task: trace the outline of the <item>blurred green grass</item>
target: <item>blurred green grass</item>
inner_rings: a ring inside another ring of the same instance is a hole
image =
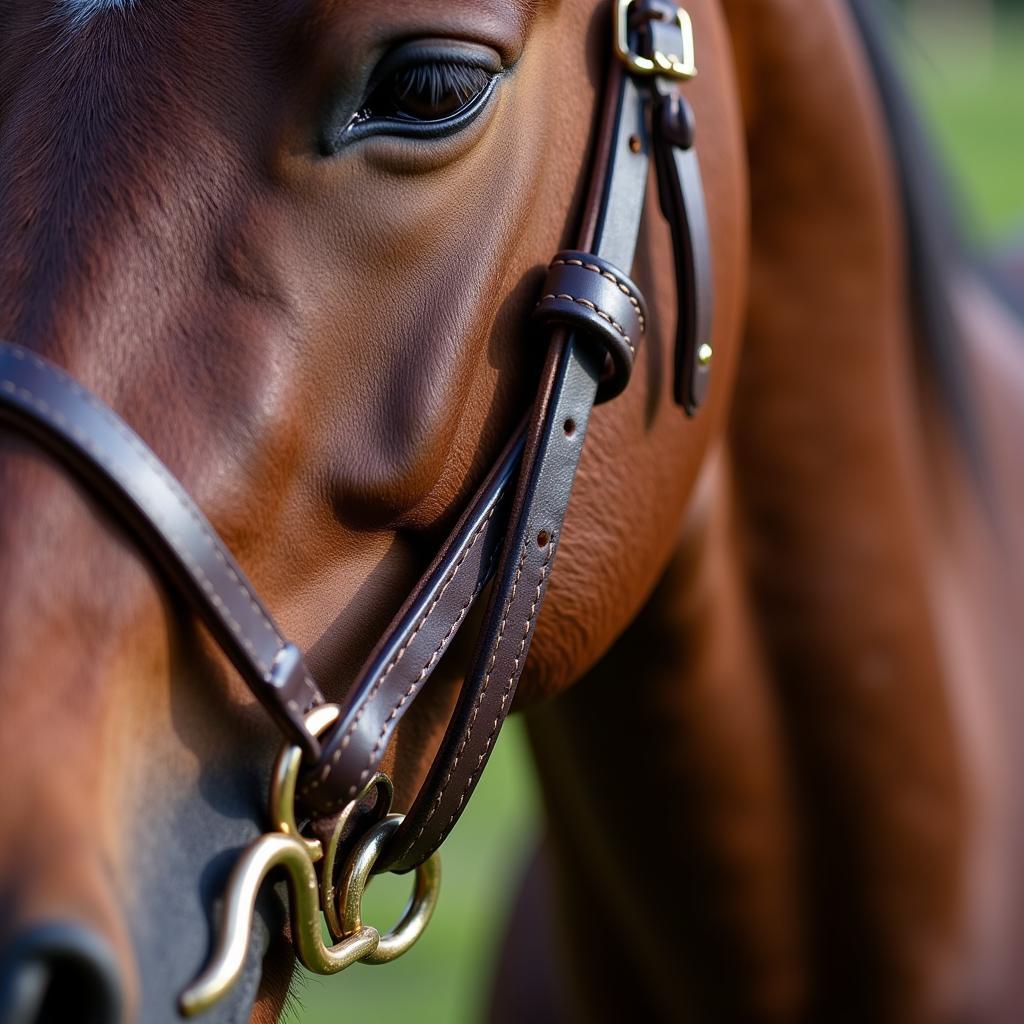
[[[897,50],[940,152],[949,167],[963,203],[968,227],[980,243],[993,242],[1014,229],[1024,231],[1024,16],[1004,13],[993,21],[971,15],[972,7],[968,2],[959,18],[926,17],[929,7],[920,4],[923,15],[908,18],[896,32]]]
[[[538,813],[522,725],[513,719],[504,731],[469,808],[443,851],[442,896],[436,916],[423,939],[407,956],[383,968],[358,966],[334,978],[312,977],[303,971],[296,983],[284,1024],[333,1024],[365,1018],[379,1024],[469,1024],[481,1020],[500,938],[521,865],[537,828]],[[964,198],[969,219],[978,238],[992,240],[1017,224],[1024,230],[1024,19],[1003,17],[991,33],[966,25],[908,22],[897,33],[898,49],[913,89]],[[366,920],[384,923],[394,920],[404,902],[408,878],[379,881],[367,896]]]
[[[442,851],[441,900],[428,930],[414,948],[402,958],[384,967],[358,965],[334,978],[320,978],[302,971],[294,986],[284,1024],[336,1024],[356,1020],[371,1020],[376,1024],[469,1024],[482,1018],[492,971],[506,918],[524,859],[531,849],[537,821],[537,808],[522,722],[513,717],[504,728],[468,808]],[[388,927],[399,915],[409,891],[409,877],[376,880],[367,894],[364,919]]]

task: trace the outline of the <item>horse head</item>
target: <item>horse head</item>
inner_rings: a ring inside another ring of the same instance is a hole
[[[310,665],[329,700],[338,700],[533,399],[545,341],[526,327],[550,254],[575,240],[610,50],[607,8],[593,0],[360,4],[255,0],[229,6],[144,0],[5,1],[0,18],[0,336],[58,364],[128,421],[194,497]],[[11,430],[0,433],[0,759],[6,784],[0,806],[0,938],[5,976],[25,1019],[170,1020],[178,994],[204,958],[213,907],[234,856],[259,833],[268,772],[280,740],[229,664],[102,503],[34,442]],[[713,254],[715,379],[699,417],[687,420],[671,398],[676,292],[669,235],[651,188],[633,274],[647,296],[651,319],[629,390],[594,414],[553,579],[519,694],[526,701],[557,692],[582,674],[621,632],[648,595],[675,545],[678,522],[723,423],[737,357],[745,287],[746,191],[737,87],[723,17],[713,0],[690,4],[702,72],[686,89],[696,115]],[[436,748],[467,660],[458,646],[402,726],[388,756],[399,807],[411,800]],[[276,1015],[289,978],[280,900],[267,899],[244,982],[217,1012],[224,1021]]]

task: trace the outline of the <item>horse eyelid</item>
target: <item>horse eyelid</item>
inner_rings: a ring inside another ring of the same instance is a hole
[[[325,132],[321,137],[319,149],[322,156],[328,157],[337,155],[348,145],[373,136],[395,136],[413,139],[428,140],[446,138],[469,126],[488,105],[499,81],[505,72],[501,70],[496,72],[487,71],[488,80],[476,95],[447,117],[435,120],[415,120],[398,117],[376,116],[367,112],[365,106],[352,116],[344,126]]]

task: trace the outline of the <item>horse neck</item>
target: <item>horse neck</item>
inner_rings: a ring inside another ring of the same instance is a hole
[[[574,935],[587,985],[607,1006],[641,992],[656,1016],[695,1003],[714,1019],[788,1019],[812,1006],[819,1019],[879,1019],[953,1001],[972,982],[960,957],[966,934],[970,797],[958,692],[936,587],[937,494],[929,431],[951,436],[916,367],[896,175],[873,82],[842,7],[764,2],[731,4],[740,84],[745,90],[751,174],[752,246],[748,324],[728,433],[707,471],[674,563],[641,618],[585,683],[534,717],[532,724],[566,906],[584,906],[588,889],[615,880],[624,898],[602,902],[608,921]],[[601,824],[625,807],[642,823],[640,845],[624,842]],[[668,863],[691,880],[673,896],[651,879],[650,863]],[[637,775],[630,790],[621,760],[606,755],[630,736]],[[600,970],[609,934],[628,967],[618,973]],[[644,681],[623,697],[622,676]],[[585,856],[594,864],[589,874],[573,873]]]
[[[933,479],[922,428],[927,419],[925,391],[915,362],[896,177],[872,81],[838,6],[826,5],[815,26],[816,43],[832,43],[828,62],[818,47],[799,46],[801,26],[778,5],[761,44],[786,72],[762,79],[750,129],[753,239],[749,325],[727,448],[734,482],[739,553],[785,748],[801,855],[813,867],[807,880],[812,944],[840,919],[850,926],[831,935],[815,957],[813,985],[825,1000],[862,988],[873,1012],[885,1003],[924,1006],[949,997],[950,972],[964,939],[969,805],[956,686],[937,600]]]

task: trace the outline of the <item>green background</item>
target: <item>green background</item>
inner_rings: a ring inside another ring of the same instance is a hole
[[[293,986],[285,1024],[323,1024],[350,1021],[468,1024],[482,1019],[497,948],[523,859],[531,846],[539,815],[521,723],[512,720],[504,731],[471,804],[443,852],[442,900],[427,934],[405,958],[384,967],[357,966],[337,977],[325,979],[302,973]],[[991,21],[980,14],[984,5],[962,5],[959,15],[954,4],[907,4],[894,32],[899,55],[963,197],[969,227],[981,243],[995,244],[1016,226],[1024,232],[1024,18],[1004,14]],[[367,897],[366,919],[384,924],[396,918],[404,901],[409,879],[388,878],[378,881]]]

